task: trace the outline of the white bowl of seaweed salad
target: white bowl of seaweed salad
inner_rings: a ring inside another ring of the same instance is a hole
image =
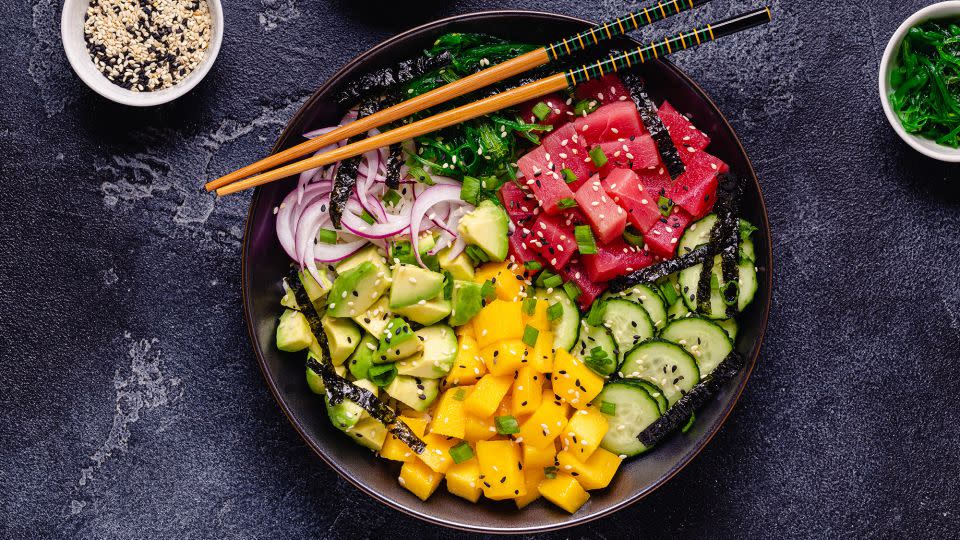
[[[169,102],[187,93],[200,82],[209,71],[217,56],[223,36],[223,12],[219,0],[66,0],[62,12],[61,31],[64,48],[71,66],[83,82],[100,95],[117,103],[134,106],[153,106]]]

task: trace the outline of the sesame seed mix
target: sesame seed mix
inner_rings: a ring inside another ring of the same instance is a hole
[[[116,85],[136,92],[161,90],[173,86],[192,72],[204,57],[210,42],[212,20],[206,0],[91,0],[85,16],[84,31],[88,52],[99,71]]]

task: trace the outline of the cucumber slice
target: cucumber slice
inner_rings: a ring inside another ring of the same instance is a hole
[[[603,376],[607,376],[615,372],[619,362],[619,358],[617,346],[610,330],[604,327],[591,326],[582,320],[578,340],[574,350],[575,356],[594,371]],[[601,348],[606,355],[607,363],[594,360],[592,351],[597,347]]]
[[[667,313],[666,304],[662,296],[654,287],[644,284],[640,284],[626,291],[614,294],[608,292],[603,296],[607,299],[619,298],[631,301],[640,305],[645,309],[654,325],[656,329],[661,329],[667,324]]]
[[[701,376],[709,375],[733,349],[733,342],[723,329],[713,321],[699,317],[692,317],[672,322],[663,331],[660,337],[681,346],[694,357],[697,362]]]
[[[736,342],[736,338],[738,334],[739,328],[738,322],[734,319],[725,319],[721,320],[715,321],[727,334],[731,340],[731,341]]]
[[[544,289],[535,289],[535,297],[551,305],[559,303],[562,307],[562,313],[560,317],[550,322],[551,330],[554,335],[554,348],[559,349],[571,350],[577,342],[580,324],[580,312],[573,302],[562,288],[556,288],[549,293]]]
[[[684,318],[690,315],[690,311],[683,299],[678,298],[677,302],[669,308],[667,312],[668,320],[671,321]]]
[[[669,403],[660,387],[648,381],[644,380],[624,379],[622,382],[632,383],[644,388],[647,392],[657,403],[662,415],[669,407]]]
[[[677,344],[661,340],[650,340],[638,346],[627,354],[619,371],[622,377],[649,381],[661,388],[668,402],[671,406],[700,381],[700,373],[695,358]]]
[[[743,311],[752,301],[758,288],[756,270],[753,262],[741,262],[738,266],[739,274],[738,310]],[[695,312],[697,308],[697,291],[703,264],[699,264],[680,271],[679,283],[682,295],[688,309]],[[703,314],[712,319],[727,319],[726,307],[719,289],[711,289],[710,313]],[[718,283],[723,283],[720,256],[714,258],[713,273],[716,277]]]
[[[614,299],[606,302],[602,316],[603,325],[610,330],[617,345],[621,361],[625,354],[638,344],[654,336],[655,332],[654,326],[646,310],[638,304],[623,299]]]
[[[609,424],[609,428],[600,444],[602,448],[621,456],[634,456],[650,449],[638,440],[640,433],[659,418],[661,414],[657,403],[641,386],[622,382],[616,382],[605,386],[593,403],[602,410],[613,410],[613,414],[603,413]],[[605,402],[608,407],[603,407]]]
[[[700,220],[690,225],[685,232],[678,243],[678,256],[686,254],[692,251],[699,246],[708,243],[710,238],[710,232],[717,220],[716,214],[709,214]],[[755,261],[755,251],[753,242],[748,238],[743,238],[744,232],[755,230],[755,227],[747,221],[740,219],[741,240],[740,245],[740,261]]]

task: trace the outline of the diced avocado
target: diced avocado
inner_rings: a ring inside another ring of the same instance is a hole
[[[301,351],[309,347],[314,339],[308,320],[301,312],[288,309],[281,315],[276,334],[277,345],[278,349],[288,352],[296,352]]]
[[[375,451],[379,451],[382,447],[387,435],[387,430],[383,423],[369,416],[364,416],[357,424],[345,431],[354,441],[363,446]]]
[[[412,305],[422,300],[430,300],[442,292],[444,278],[442,274],[411,265],[402,265],[396,267],[394,271],[394,284],[391,288],[390,297],[390,307],[394,310]]]
[[[442,294],[429,301],[421,301],[410,306],[394,310],[395,313],[421,325],[428,326],[436,323],[444,319],[450,314],[452,306],[450,300],[443,299]]]
[[[337,265],[338,275],[327,300],[329,314],[336,317],[352,317],[365,313],[391,286],[391,272],[377,246],[370,245]]]
[[[361,339],[359,345],[347,361],[346,365],[355,379],[366,379],[369,368],[373,363],[373,359],[378,346],[378,340],[369,334],[364,334]]]
[[[437,255],[430,255],[430,251],[436,246],[436,240],[432,232],[422,232],[418,241],[418,249],[420,254],[420,258],[426,267],[434,271],[440,271],[439,259]],[[411,241],[401,241],[395,243],[391,251],[390,258],[391,265],[396,264],[406,264],[414,266],[420,266],[420,263],[413,252]]]
[[[461,218],[458,229],[465,242],[480,247],[493,261],[504,261],[508,253],[508,218],[503,208],[490,200],[484,200],[471,212]]]
[[[466,281],[473,281],[475,274],[475,270],[472,262],[465,252],[462,252],[455,257],[450,258],[451,248],[446,248],[438,253],[440,267],[451,274],[453,278]]]
[[[308,387],[314,394],[321,395],[325,395],[325,388],[322,378],[319,374],[309,367],[306,367],[306,380]],[[335,372],[342,377],[346,375],[346,369],[342,366],[334,366]],[[321,363],[322,359],[321,356],[312,351],[308,353],[308,359],[314,359]]]
[[[327,413],[332,423],[339,429],[346,430],[356,425],[366,413],[362,407],[353,401],[345,399],[339,403],[334,405],[327,398],[326,403]],[[378,392],[378,388],[369,381],[364,379],[353,382],[352,384],[370,391],[376,396]]]
[[[360,250],[353,255],[336,264],[335,268],[339,275],[356,267],[365,262],[369,262],[380,267],[388,267],[387,263],[383,253],[378,246],[372,244]]]
[[[308,271],[300,270],[298,274],[301,283],[307,295],[318,309],[322,307],[322,300],[332,288],[332,283],[329,270],[325,267],[315,270],[321,281],[319,281]],[[295,295],[285,279],[283,281],[284,295],[281,300],[281,304],[292,309],[302,309],[297,303]]]
[[[299,310],[299,306],[296,301],[295,296],[292,290],[288,284],[286,279],[282,279],[282,286],[284,291],[284,295],[281,299],[281,305],[287,308],[295,310]]]
[[[402,318],[394,318],[387,326],[380,337],[378,349],[374,359],[374,363],[392,362],[416,354],[422,350],[423,345],[407,323]]]
[[[380,336],[387,325],[393,317],[389,305],[389,298],[386,296],[381,296],[367,311],[359,315],[353,317],[353,320],[368,332],[375,336]]]
[[[482,285],[470,281],[466,281],[454,280],[452,296],[452,310],[448,323],[453,326],[460,326],[468,322],[479,313],[483,306],[483,302]]]
[[[336,318],[325,315],[321,320],[329,345],[331,358],[330,359],[334,365],[341,365],[354,351],[360,342],[361,336],[360,330],[351,320]]]
[[[433,403],[437,396],[439,389],[439,381],[436,379],[423,379],[407,376],[398,375],[391,384],[384,389],[390,396],[413,409],[420,412],[424,411]]]
[[[420,329],[415,333],[423,344],[423,352],[397,363],[398,374],[427,379],[433,379],[446,376],[450,371],[456,358],[458,343],[455,332],[449,327],[445,325],[435,325]]]

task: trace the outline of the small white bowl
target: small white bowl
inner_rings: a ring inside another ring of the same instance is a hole
[[[889,122],[898,135],[909,145],[926,156],[942,161],[960,163],[960,150],[941,145],[931,140],[908,133],[903,127],[893,108],[889,98],[892,88],[890,82],[890,76],[896,65],[901,43],[909,29],[927,20],[954,17],[960,17],[960,0],[952,0],[935,4],[922,9],[906,20],[897,30],[889,42],[884,52],[879,71],[879,87],[881,102],[886,116]]]
[[[204,58],[194,70],[172,87],[156,91],[133,92],[115,84],[105,77],[97,68],[88,52],[83,28],[85,16],[90,0],[65,0],[61,20],[61,33],[64,50],[73,69],[82,81],[93,90],[107,99],[125,105],[143,107],[164,104],[180,97],[188,92],[198,84],[210,70],[217,57],[222,41],[224,29],[223,9],[220,0],[207,0],[212,21],[211,38]]]

